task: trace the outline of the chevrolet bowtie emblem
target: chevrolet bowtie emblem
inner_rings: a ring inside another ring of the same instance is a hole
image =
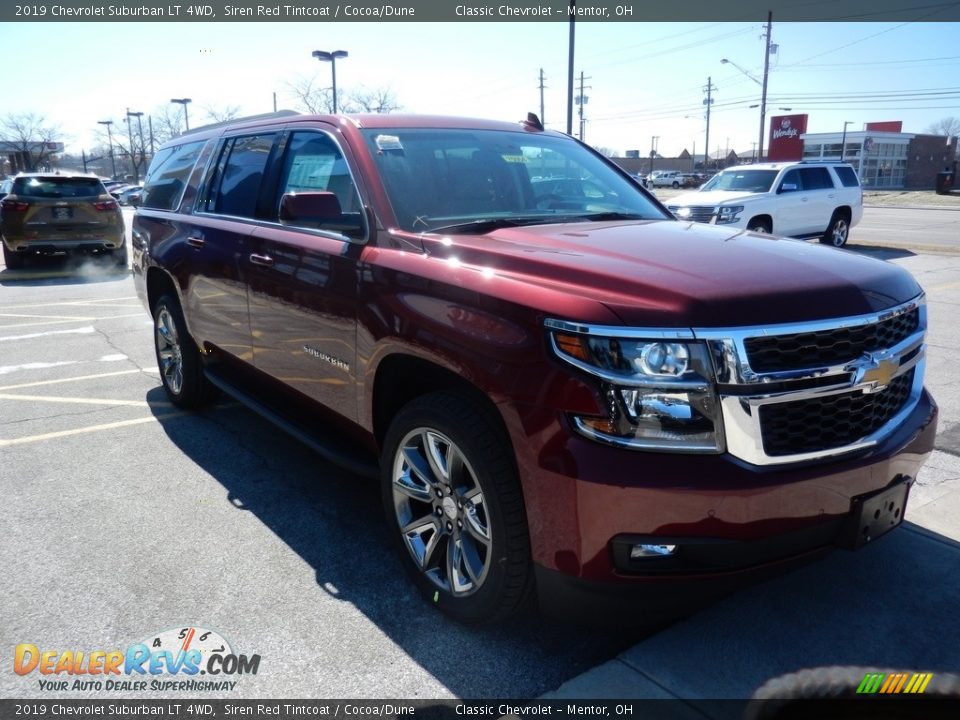
[[[900,366],[898,358],[892,359],[884,357],[878,357],[873,353],[865,355],[862,359],[852,364],[847,368],[854,371],[854,384],[867,386],[862,389],[866,393],[876,392],[885,388],[890,384]]]

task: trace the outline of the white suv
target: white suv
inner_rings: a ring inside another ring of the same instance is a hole
[[[850,165],[836,162],[793,162],[745,165],[729,168],[717,174],[697,191],[682,194],[670,199],[668,207],[679,219],[744,228],[750,230],[798,238],[818,237],[821,242],[838,247],[845,245],[851,228],[861,220],[863,209],[863,195],[856,172]]]

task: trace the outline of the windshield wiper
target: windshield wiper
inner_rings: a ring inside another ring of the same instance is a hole
[[[627,213],[611,211],[609,212],[604,212],[584,214],[573,216],[580,219],[599,222],[604,221],[627,220],[641,220],[654,219],[645,215],[634,213]]]
[[[481,234],[500,229],[556,221],[550,216],[536,215],[538,216],[529,216],[490,218],[480,219],[433,228],[424,232],[439,233],[450,232],[471,234],[476,233]]]

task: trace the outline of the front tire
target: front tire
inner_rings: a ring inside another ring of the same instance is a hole
[[[517,612],[526,602],[533,588],[528,529],[520,486],[510,443],[489,409],[461,394],[443,392],[426,395],[411,402],[400,411],[387,432],[382,459],[382,493],[389,529],[398,542],[404,563],[425,596],[453,619],[470,624],[497,622]]]
[[[747,228],[748,231],[768,234],[772,234],[772,227],[770,221],[763,219],[755,219],[750,221]]]
[[[839,248],[845,246],[849,236],[850,227],[849,222],[845,215],[839,212],[835,212],[832,217],[825,234],[820,239],[821,243],[827,244]]]
[[[160,296],[154,307],[154,335],[156,356],[164,389],[172,402],[180,407],[192,409],[209,404],[217,395],[216,389],[205,377],[199,349],[187,330],[182,311],[177,300],[169,295]]]

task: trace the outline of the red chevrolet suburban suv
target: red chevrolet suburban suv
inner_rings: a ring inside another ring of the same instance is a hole
[[[602,155],[566,135],[545,130],[535,115],[520,123],[397,115],[262,117],[190,132],[163,145],[150,166],[132,231],[135,285],[154,319],[156,351],[164,388],[174,404],[198,408],[224,390],[346,468],[380,479],[387,521],[403,560],[424,592],[440,609],[465,622],[495,621],[511,614],[536,592],[545,608],[607,606],[628,621],[669,595],[688,598],[793,564],[835,546],[857,548],[901,523],[911,483],[933,446],[938,409],[923,385],[927,316],[922,289],[902,268],[844,250],[678,219]]]

